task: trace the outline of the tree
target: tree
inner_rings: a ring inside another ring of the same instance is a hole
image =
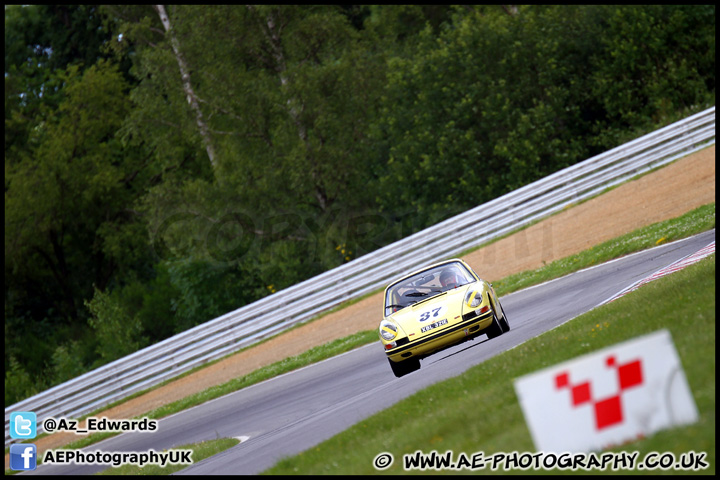
[[[376,142],[387,145],[387,165],[379,174],[379,202],[384,210],[417,210],[422,219],[420,227],[425,227],[499,196],[588,156],[591,152],[577,135],[589,126],[585,114],[595,106],[586,96],[585,73],[593,46],[582,37],[597,27],[592,23],[584,24],[586,12],[582,7],[526,7],[511,15],[499,8],[456,9],[451,25],[438,33],[428,27],[416,37],[412,54],[391,58],[387,89],[387,107],[378,121]]]
[[[622,132],[677,120],[679,112],[686,112],[700,105],[714,105],[715,72],[715,5],[655,5],[651,6],[609,6],[599,7],[605,27],[596,38],[601,50],[592,58],[591,95],[600,101],[608,117],[614,123],[602,133],[610,138],[603,139],[604,146],[618,141],[618,135]]]
[[[168,15],[165,9],[164,5],[155,5],[155,7],[168,37],[181,74],[183,89],[186,95],[187,101],[194,113],[196,118],[196,122],[211,164],[214,170],[216,167],[215,150],[213,145],[213,141],[211,137],[196,95],[192,85],[189,67],[186,62],[179,42],[174,32]]]
[[[370,174],[367,137],[369,121],[376,109],[383,62],[365,46],[341,9],[324,6],[224,6],[211,9],[194,6],[177,6],[166,9],[175,36],[182,48],[182,59],[192,75],[192,97],[197,100],[214,146],[216,166],[180,183],[166,182],[151,191],[145,202],[152,230],[165,233],[164,244],[179,246],[191,238],[203,238],[213,224],[223,224],[229,241],[232,229],[258,236],[257,248],[266,248],[272,242],[288,242],[286,250],[303,259],[287,280],[273,283],[290,283],[327,268],[320,256],[308,253],[318,244],[302,225],[311,218],[337,216],[337,212],[363,209],[372,198],[364,187]],[[132,95],[139,107],[131,118],[132,134],[146,139],[147,144],[168,145],[156,151],[163,156],[170,150],[178,158],[178,145],[189,138],[199,148],[205,143],[197,126],[197,112],[188,102],[171,36],[139,49],[136,68],[142,81]],[[192,235],[183,229],[164,228],[168,220],[190,213],[196,220]],[[276,219],[292,217],[296,228],[267,229]],[[197,159],[198,148],[187,153]],[[150,37],[147,29],[136,37]]]
[[[127,92],[128,86],[119,70],[109,62],[101,61],[81,73],[76,65],[57,75],[64,85],[64,98],[56,109],[50,111],[34,130],[28,154],[6,161],[5,196],[5,246],[6,322],[13,324],[13,338],[26,342],[31,335],[40,337],[35,349],[17,353],[16,358],[24,366],[33,357],[73,339],[84,339],[84,323],[88,316],[82,303],[93,296],[93,285],[102,290],[146,267],[151,255],[142,222],[131,206],[152,174],[145,157],[136,148],[125,145],[114,136],[128,112]],[[38,376],[44,362],[36,361],[28,373]]]
[[[5,83],[6,89],[5,120],[5,152],[22,147],[42,113],[42,108],[56,108],[62,98],[63,88],[55,72],[66,69],[70,65],[76,65],[82,70],[91,66],[99,59],[109,59],[112,55],[107,48],[110,43],[112,25],[100,12],[98,7],[93,5],[36,5],[14,6],[5,6]],[[122,65],[121,71],[127,80],[127,63],[119,56],[117,64]]]

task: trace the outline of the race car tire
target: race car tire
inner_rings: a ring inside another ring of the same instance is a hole
[[[504,331],[500,321],[498,318],[495,310],[493,310],[493,320],[490,326],[489,326],[484,330],[487,335],[488,339],[492,339],[497,337],[501,335]]]
[[[392,371],[395,376],[399,378],[412,372],[420,369],[420,361],[417,357],[399,362],[395,362],[389,359],[388,360],[390,364]]]
[[[504,309],[500,303],[499,301],[498,304],[502,313],[502,319],[500,320],[500,324],[504,333],[510,331],[510,326],[507,317],[506,312],[505,314]]]

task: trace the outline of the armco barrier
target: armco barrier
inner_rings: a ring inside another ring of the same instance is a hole
[[[11,443],[9,432],[9,414],[14,411],[34,411],[39,419],[51,417],[78,417],[245,347],[307,320],[344,302],[381,288],[393,277],[426,264],[451,257],[561,210],[569,205],[595,195],[634,176],[666,164],[715,143],[715,106],[704,111],[551,175],[327,272],[276,293],[92,371],[13,405],[5,409],[5,445]]]

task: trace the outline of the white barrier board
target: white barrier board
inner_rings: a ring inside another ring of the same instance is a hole
[[[602,450],[648,436],[657,431],[679,425],[694,423],[698,420],[698,412],[669,331],[661,331],[621,343],[607,348],[519,378],[515,380],[515,390],[537,450],[547,452],[585,452]]]

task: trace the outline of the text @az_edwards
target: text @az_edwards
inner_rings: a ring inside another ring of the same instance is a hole
[[[157,420],[147,418],[127,420],[126,419],[116,420],[109,419],[105,417],[98,418],[94,417],[87,417],[84,429],[80,427],[80,422],[76,420],[61,417],[57,419],[53,418],[46,418],[42,424],[46,433],[63,432],[72,432],[76,434],[85,434],[99,432],[152,432],[157,430],[158,424]]]

